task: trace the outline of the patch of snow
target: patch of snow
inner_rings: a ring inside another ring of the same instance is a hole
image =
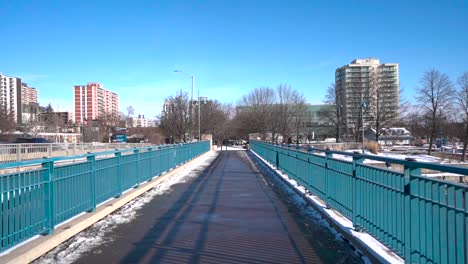
[[[104,243],[112,241],[108,234],[114,230],[118,225],[130,222],[137,216],[137,211],[157,196],[171,191],[171,186],[178,183],[182,183],[187,181],[192,177],[198,176],[198,172],[194,171],[197,168],[207,167],[219,153],[212,152],[162,182],[147,192],[135,199],[131,201],[117,211],[96,223],[86,230],[78,234],[39,259],[34,263],[49,264],[61,264],[70,263],[78,260],[81,255]]]
[[[423,154],[417,154],[413,155],[409,154],[401,154],[395,153],[383,152],[376,154],[374,154],[368,151],[366,151],[366,155],[373,156],[396,159],[404,160],[407,158],[413,158],[417,161],[419,162],[432,163],[440,163],[441,159],[437,157],[432,156]],[[333,158],[336,159],[347,161],[352,161],[352,157],[340,154],[333,154]],[[382,161],[378,161],[369,159],[365,159],[363,163],[383,163]],[[346,150],[346,152],[353,153],[353,152],[357,152],[361,153],[361,150]],[[325,154],[320,154],[323,155]]]
[[[404,263],[404,260],[369,234],[364,232],[358,232],[354,230],[352,222],[341,214],[331,209],[327,209],[325,203],[315,196],[310,194],[305,194],[305,188],[292,179],[286,174],[276,168],[266,160],[252,150],[251,152],[290,184],[292,187],[297,189],[304,193],[307,199],[317,205],[321,211],[326,213],[336,224],[340,225],[343,230],[353,236],[363,244],[370,252],[374,252],[381,261],[385,263]],[[341,237],[337,231],[326,222],[317,212],[311,210],[311,216],[323,219],[318,222],[329,228],[337,237]],[[372,263],[367,257],[363,258],[365,263]],[[298,194],[296,199],[303,199]]]
[[[458,174],[445,172],[440,172],[442,173],[434,173],[422,174],[422,176],[429,177],[464,177],[465,175]]]
[[[247,149],[245,149],[240,146],[222,146],[222,150],[221,148],[217,148],[218,151],[234,151],[241,150],[245,151]]]

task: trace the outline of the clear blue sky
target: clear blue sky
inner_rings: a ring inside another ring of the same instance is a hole
[[[40,103],[72,109],[73,102],[72,87],[76,84],[99,81],[106,88],[119,94],[121,110],[132,104],[136,113],[152,117],[160,112],[163,99],[181,89],[190,90],[190,79],[172,71],[178,69],[194,74],[196,89],[200,87],[201,95],[227,102],[235,102],[252,88],[286,83],[303,92],[311,103],[321,103],[327,86],[334,80],[334,70],[356,58],[377,56],[382,62],[400,62],[400,81],[406,96],[411,98],[423,72],[431,68],[437,68],[454,79],[468,69],[468,0],[450,1],[311,1],[253,1],[249,0],[227,1],[178,1],[174,0],[152,1],[46,1],[0,0],[0,73],[19,77],[39,90]]]

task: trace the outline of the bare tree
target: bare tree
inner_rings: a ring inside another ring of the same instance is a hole
[[[395,98],[399,98],[400,94],[398,90],[385,89],[385,83],[381,76],[379,76],[379,72],[372,72],[370,75],[370,91],[368,111],[371,117],[369,121],[371,127],[375,129],[375,140],[378,142],[380,135],[385,131],[384,129],[390,127],[397,122],[398,115],[398,111],[399,107],[398,102],[400,100],[395,100]]]
[[[306,112],[307,108],[305,100],[303,96],[289,86],[285,85],[280,85],[275,89],[266,87],[254,89],[248,94],[244,96],[235,109],[235,114],[228,118],[227,126],[230,129],[229,134],[234,137],[241,138],[246,138],[249,133],[257,133],[266,139],[270,137],[273,142],[278,142],[281,136],[283,141],[291,142],[294,135],[298,141],[301,138],[306,118]],[[232,106],[230,113],[234,112]]]
[[[44,121],[39,118],[34,118],[36,119],[31,119],[24,123],[24,132],[32,136],[33,137],[37,137],[40,132],[42,132],[45,126],[45,125]]]
[[[302,138],[306,133],[305,132],[305,125],[307,121],[307,117],[306,115],[307,111],[307,107],[305,97],[297,92],[296,91],[296,95],[294,97],[292,104],[292,111],[294,119],[294,123],[293,123],[295,130],[296,144],[299,144]]]
[[[458,83],[458,87],[456,95],[457,111],[461,115],[461,119],[464,129],[463,137],[462,138],[463,144],[462,161],[465,161],[465,157],[468,143],[468,72],[466,72],[461,76],[459,77],[457,83]]]
[[[45,133],[46,132],[59,132],[60,130],[61,129],[65,127],[65,124],[61,116],[54,112],[54,110],[51,105],[50,103],[45,107],[45,112],[40,114],[40,120],[42,121],[35,125],[43,125]]]
[[[275,109],[276,111],[274,112],[272,125],[278,129],[278,133],[283,137],[283,141],[287,140],[288,144],[292,142],[292,132],[295,127],[295,118],[297,122],[299,122],[298,117],[295,112],[296,103],[301,102],[302,104],[305,100],[301,97],[297,91],[286,85],[279,85],[276,90],[277,94],[277,101]]]
[[[222,139],[220,137],[223,131],[224,126],[228,119],[228,113],[225,113],[223,105],[219,101],[215,100],[208,100],[201,103],[200,108],[201,112],[200,119],[200,130],[202,134],[213,134],[213,139],[218,140]],[[198,116],[198,106],[195,110],[195,116]],[[196,120],[195,125],[198,126],[198,120]]]
[[[8,110],[6,106],[6,105],[0,103],[0,133],[3,133],[13,131],[15,128],[15,120],[14,113]]]
[[[348,120],[347,125],[347,134],[351,135],[355,142],[360,142],[361,134],[362,130],[365,129],[366,120],[363,120],[363,115],[364,117],[368,116],[367,112],[368,113],[372,106],[372,102],[371,97],[372,95],[370,86],[365,86],[367,87],[360,86],[358,92],[362,97],[354,96],[350,97],[348,102],[345,105],[343,111],[347,116],[342,116]]]
[[[111,142],[111,134],[116,132],[115,131],[115,127],[119,125],[120,119],[118,114],[110,113],[103,113],[105,114],[101,114],[98,118],[99,126],[99,132],[100,140],[103,142]]]
[[[166,136],[168,136],[173,142],[175,138],[179,141],[187,142],[187,133],[189,129],[190,125],[189,112],[189,104],[188,93],[181,91],[175,95],[177,96],[170,96],[165,99],[165,105],[160,117],[160,127]]]
[[[134,109],[131,105],[126,108],[127,112],[127,117],[131,117],[134,113]]]
[[[324,117],[328,122],[328,123],[332,123],[335,128],[335,134],[336,142],[341,142],[341,134],[342,136],[341,128],[343,124],[342,117],[342,111],[344,100],[343,102],[342,97],[337,88],[334,82],[328,86],[325,97],[324,103],[329,104],[335,106],[332,108],[326,108],[319,114]]]
[[[430,128],[430,136],[428,154],[430,155],[438,127],[449,111],[453,100],[454,90],[453,85],[448,76],[434,69],[424,72],[424,74],[420,81],[420,85],[417,89],[418,94],[417,98],[423,108],[426,119]]]
[[[427,123],[425,119],[424,114],[420,106],[416,105],[409,105],[409,103],[401,116],[399,120],[399,124],[405,127],[410,131],[414,138],[419,139],[427,135],[428,131]]]
[[[247,95],[243,96],[237,108],[237,113],[239,118],[247,133],[265,133],[269,131],[272,127],[273,106],[275,102],[275,93],[273,89],[266,87],[261,88],[257,88],[252,91]]]

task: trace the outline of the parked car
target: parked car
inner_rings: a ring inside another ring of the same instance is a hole
[[[44,138],[17,138],[15,143],[51,143],[50,141]]]

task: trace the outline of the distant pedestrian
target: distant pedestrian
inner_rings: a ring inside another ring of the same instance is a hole
[[[387,161],[386,163],[385,161],[385,164],[387,168],[387,169],[391,169],[391,163]]]

